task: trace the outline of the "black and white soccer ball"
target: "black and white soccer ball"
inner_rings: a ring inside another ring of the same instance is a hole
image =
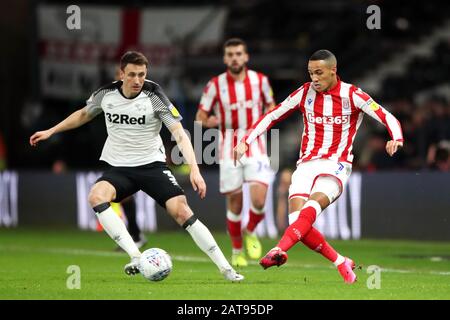
[[[142,253],[140,257],[140,264],[139,269],[144,278],[151,281],[160,281],[164,279],[171,273],[172,269],[172,261],[170,256],[165,250],[158,248],[150,248]]]

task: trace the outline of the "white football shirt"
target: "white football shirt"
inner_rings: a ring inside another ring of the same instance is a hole
[[[108,136],[103,148],[100,159],[113,166],[134,167],[158,161],[166,162],[165,149],[159,134],[163,122],[168,128],[182,119],[177,110],[169,100],[159,85],[152,81],[146,80],[140,93],[135,98],[126,98],[121,91],[122,81],[116,81],[101,88],[91,95],[87,101],[86,110],[91,116],[96,116],[103,111],[105,115],[105,119]]]

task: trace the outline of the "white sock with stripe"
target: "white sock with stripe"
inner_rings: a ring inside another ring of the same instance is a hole
[[[123,221],[119,218],[115,212],[111,207],[109,203],[103,203],[93,208],[95,210],[99,221],[106,233],[132,258],[141,256],[141,254],[138,248],[129,233]]]
[[[194,241],[201,250],[208,255],[210,259],[214,262],[221,272],[228,270],[232,268],[222,252],[220,248],[217,244],[213,236],[207,227],[199,220],[192,216],[192,217],[188,219],[183,226],[189,234],[190,234]]]

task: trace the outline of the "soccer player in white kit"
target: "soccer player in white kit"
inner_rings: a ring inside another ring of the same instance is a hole
[[[311,249],[320,253],[334,264],[346,283],[356,282],[356,276],[353,271],[355,264],[351,259],[340,255],[326,242],[322,234],[312,226],[318,215],[341,195],[351,173],[353,156],[352,145],[357,131],[365,113],[381,123],[387,128],[391,138],[386,145],[386,151],[391,157],[403,144],[403,136],[400,124],[394,116],[374,101],[371,97],[356,86],[341,81],[337,75],[337,62],[334,54],[327,50],[318,50],[309,58],[308,71],[312,81],[302,85],[272,111],[261,118],[251,129],[248,134],[235,149],[235,160],[239,160],[254,140],[281,119],[298,110],[303,114],[304,131],[302,137],[300,154],[289,190],[289,226],[276,247],[270,250],[260,261],[261,266],[265,269],[275,265],[279,266],[285,263],[288,257],[286,251],[300,241]]]
[[[232,265],[242,267],[248,265],[245,253],[242,249],[242,239],[241,214],[243,202],[242,186],[244,182],[250,183],[250,201],[249,220],[245,230],[245,242],[247,255],[252,259],[259,259],[262,254],[261,244],[255,233],[256,226],[264,217],[264,209],[268,186],[272,177],[272,172],[267,154],[265,137],[261,136],[251,143],[240,165],[236,166],[233,162],[233,149],[257,119],[263,114],[264,110],[269,110],[275,106],[271,87],[268,78],[264,74],[248,69],[246,65],[249,60],[246,43],[241,39],[233,38],[225,41],[223,61],[227,67],[227,71],[215,77],[209,81],[205,88],[199,104],[196,120],[201,122],[203,126],[211,128],[218,126],[220,131],[219,151],[220,165],[220,192],[226,195],[227,209],[227,228],[232,244]],[[215,115],[210,115],[213,110]]]
[[[30,144],[35,147],[38,142],[49,138],[56,133],[76,128],[88,122],[104,111],[108,136],[100,158],[111,166],[97,181],[92,188],[88,199],[105,231],[132,259],[124,268],[128,275],[139,273],[139,258],[141,253],[128,232],[124,224],[111,207],[110,201],[119,202],[140,190],[144,191],[168,212],[191,236],[199,248],[209,256],[226,279],[232,281],[240,281],[245,278],[236,272],[227,261],[208,228],[196,218],[188,205],[184,192],[167,166],[164,147],[159,133],[163,122],[170,131],[190,167],[190,182],[203,200],[206,193],[206,186],[198,167],[191,143],[181,124],[181,116],[166,96],[159,85],[152,81],[146,80],[148,61],[142,53],[130,51],[122,56],[120,63],[121,81],[116,81],[101,88],[91,95],[85,107],[73,113],[57,125],[45,131],[38,131],[30,137]]]

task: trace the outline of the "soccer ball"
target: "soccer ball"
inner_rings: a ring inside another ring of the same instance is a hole
[[[160,281],[164,279],[169,275],[172,270],[172,263],[170,255],[164,250],[159,248],[152,248],[143,252],[140,257],[140,265],[139,269],[141,274],[148,280],[153,281]]]

